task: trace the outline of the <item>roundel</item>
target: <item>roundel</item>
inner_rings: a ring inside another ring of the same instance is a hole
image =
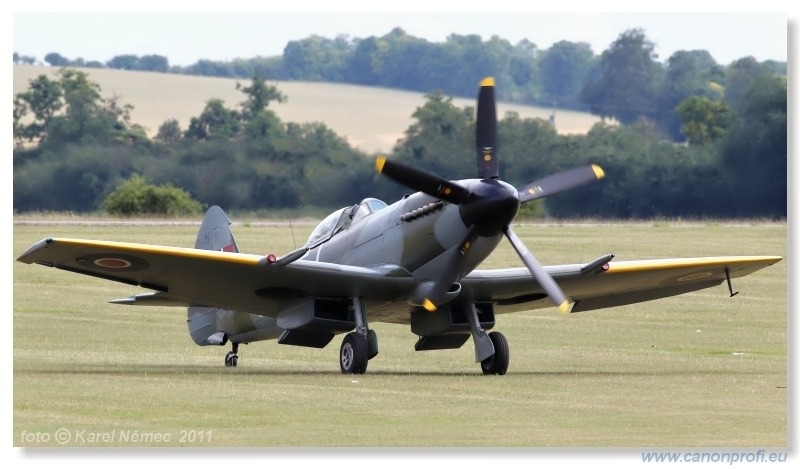
[[[77,259],[77,262],[85,267],[108,272],[129,272],[140,271],[149,267],[149,263],[138,257],[129,255],[110,253],[103,253],[84,256]]]
[[[99,258],[94,260],[93,263],[98,266],[110,268],[115,269],[125,269],[132,266],[132,264],[129,260],[118,258],[108,257],[110,258]]]

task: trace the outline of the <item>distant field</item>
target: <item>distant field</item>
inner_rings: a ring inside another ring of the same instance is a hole
[[[322,351],[263,342],[242,346],[239,368],[222,367],[226,347],[197,347],[189,340],[183,308],[113,306],[106,301],[145,290],[13,261],[13,442],[14,446],[61,446],[54,441],[60,428],[70,432],[65,446],[361,447],[700,448],[771,448],[788,446],[787,259],[733,283],[740,294],[730,299],[725,286],[642,304],[565,316],[551,309],[498,316],[496,328],[508,337],[512,352],[507,376],[484,377],[474,362],[471,341],[457,351],[413,352],[416,337],[404,326],[374,323],[382,348],[364,376],[340,375],[337,360],[341,335]],[[786,224],[664,223],[573,225],[522,225],[514,229],[544,264],[586,262],[606,253],[615,253],[618,260],[719,255],[787,255]],[[28,217],[13,227],[14,257],[43,236],[58,236],[192,246],[198,226],[161,224],[152,226],[60,225],[54,219],[38,224]],[[294,246],[290,227],[234,219],[233,229],[242,252],[287,252]],[[483,267],[519,266],[519,260],[505,242]],[[121,431],[170,436],[171,442],[120,443]],[[87,435],[116,433],[114,444],[85,442]],[[301,244],[314,225],[294,225],[294,235]]]
[[[338,84],[302,82],[274,82],[288,98],[285,104],[273,104],[273,109],[284,122],[323,122],[338,134],[348,139],[352,145],[368,152],[388,152],[411,124],[413,111],[424,103],[424,94],[420,93]],[[183,129],[187,129],[190,118],[198,116],[209,99],[216,98],[223,99],[228,107],[235,107],[244,99],[244,95],[235,89],[236,81],[247,84],[248,79],[231,79],[103,69],[84,69],[101,87],[105,96],[118,96],[121,102],[133,105],[132,120],[154,133],[165,120],[173,118],[179,121]],[[587,113],[557,110],[556,125],[560,133],[584,133],[600,119]],[[30,80],[41,74],[53,71],[49,67],[14,65],[13,94],[26,90]],[[498,115],[502,117],[508,111],[518,112],[521,117],[537,117],[547,119],[553,110],[545,108],[498,103]],[[473,99],[453,99],[457,106],[475,106]]]

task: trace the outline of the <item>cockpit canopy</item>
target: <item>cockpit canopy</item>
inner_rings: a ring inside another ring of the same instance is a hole
[[[342,231],[346,231],[350,226],[359,222],[370,215],[387,207],[386,203],[378,199],[372,198],[366,198],[359,203],[350,207],[346,207],[339,209],[332,213],[322,220],[312,232],[305,246],[310,248],[323,243]]]

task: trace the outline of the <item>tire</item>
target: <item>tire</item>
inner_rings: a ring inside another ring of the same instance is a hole
[[[509,363],[509,347],[506,338],[500,332],[490,332],[489,336],[495,348],[495,354],[481,362],[481,367],[484,375],[504,375],[507,371]]]
[[[368,346],[367,339],[362,335],[355,332],[351,332],[346,335],[342,343],[340,350],[340,367],[343,374],[365,374],[368,362]]]

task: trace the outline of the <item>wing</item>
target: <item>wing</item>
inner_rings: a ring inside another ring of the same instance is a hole
[[[545,267],[574,304],[571,313],[579,312],[652,300],[686,293],[718,285],[730,278],[742,277],[779,262],[782,258],[775,256],[741,256],[609,262],[613,256],[607,255],[585,265],[566,265]],[[495,302],[498,312],[510,312],[551,306],[544,291],[525,268],[474,271],[462,280],[462,287],[471,293],[476,301]]]
[[[199,305],[216,307],[270,316],[275,315],[281,309],[308,296],[325,297],[405,298],[413,286],[413,280],[407,271],[392,265],[364,268],[299,260],[284,266],[269,263],[261,256],[236,253],[130,243],[69,239],[46,238],[36,243],[18,258],[20,262],[38,264],[108,280],[144,287],[157,292],[114,301],[118,303],[179,306]]]

